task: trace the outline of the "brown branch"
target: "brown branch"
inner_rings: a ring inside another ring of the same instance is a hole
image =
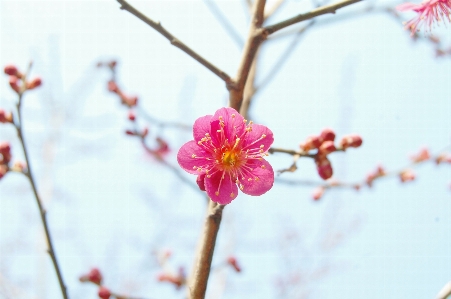
[[[188,282],[188,299],[203,299],[205,296],[214,251],[216,240],[222,217],[222,212],[225,206],[216,203],[210,200],[207,210],[207,214],[204,225],[204,230],[200,241],[195,263],[192,274]]]
[[[251,66],[251,68],[249,72],[248,78],[245,85],[243,93],[243,100],[242,105],[239,112],[245,119],[249,119],[249,115],[248,113],[251,103],[253,97],[256,92],[255,83],[256,74],[258,57],[259,56],[259,52],[258,50]]]
[[[35,181],[32,174],[31,165],[27,148],[24,139],[21,112],[22,102],[24,89],[19,94],[18,98],[17,107],[17,124],[15,125],[19,139],[23,149],[25,162],[27,166],[27,171],[24,173],[31,185],[33,194],[35,198],[39,211],[44,230],[47,243],[47,252],[50,256],[55,270],[63,298],[68,299],[67,289],[64,282],[53,244],[49,228],[46,217],[47,213],[39,196],[36,185]],[[30,63],[28,70],[24,77],[21,80],[25,86],[26,78],[30,70],[32,64]]]
[[[252,13],[252,17],[248,37],[243,52],[241,61],[234,84],[230,90],[229,106],[239,111],[242,105],[244,88],[249,75],[250,70],[258,49],[266,37],[265,32],[266,31],[261,28],[264,20],[264,11],[266,0],[255,0]]]
[[[437,299],[444,299],[448,298],[451,294],[451,282],[448,282],[441,290],[437,295]]]
[[[208,69],[223,80],[226,84],[228,88],[233,82],[229,75],[224,72],[201,56],[178,39],[169,32],[159,23],[152,20],[143,14],[124,0],[117,0],[121,5],[120,9],[126,10],[144,22],[168,39],[172,45],[178,48],[186,53],[190,56]]]
[[[296,16],[281,22],[265,27],[266,34],[270,35],[271,34],[282,29],[294,24],[307,20],[314,18],[318,16],[330,13],[335,14],[336,10],[355,3],[362,1],[363,0],[346,0],[338,3],[333,4],[320,7],[309,12],[304,14],[300,14]]]

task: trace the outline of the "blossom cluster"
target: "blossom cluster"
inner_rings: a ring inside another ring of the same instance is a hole
[[[193,125],[193,135],[194,139],[184,144],[180,149],[177,155],[178,163],[186,172],[197,175],[197,183],[200,189],[206,192],[212,201],[222,204],[228,204],[237,197],[239,189],[246,194],[254,196],[262,195],[272,188],[274,181],[274,171],[270,164],[264,159],[274,139],[273,134],[266,126],[255,124],[251,121],[247,122],[234,108],[221,108],[213,115],[208,115],[198,118]]]
[[[41,77],[37,77],[31,80],[27,80],[26,75],[18,70],[18,68],[14,65],[7,65],[4,69],[4,73],[8,75],[9,75],[9,82],[10,86],[16,93],[21,94],[27,90],[30,90],[40,86],[42,83]]]
[[[122,105],[126,106],[128,109],[128,113],[127,117],[133,127],[130,129],[126,129],[125,132],[126,135],[132,136],[140,138],[144,147],[146,151],[153,156],[161,159],[170,152],[169,144],[160,136],[155,136],[154,141],[155,147],[149,147],[143,140],[148,137],[150,131],[148,127],[138,128],[137,122],[138,124],[137,115],[135,111],[138,106],[138,96],[133,96],[127,95],[119,86],[116,80],[116,73],[117,61],[113,60],[108,62],[99,62],[96,67],[105,67],[109,69],[112,75],[111,79],[108,81],[107,86],[108,91],[118,96]]]
[[[419,163],[428,162],[434,162],[438,165],[446,163],[451,165],[451,154],[447,153],[441,153],[435,156],[431,156],[429,149],[425,148],[421,148],[418,152],[410,156],[410,159],[412,164],[399,170],[387,172],[382,165],[377,166],[374,170],[367,174],[367,175],[363,182],[357,183],[347,183],[331,180],[327,184],[317,187],[313,192],[311,197],[315,200],[319,200],[328,189],[335,187],[347,187],[359,190],[364,186],[371,188],[375,180],[385,177],[392,176],[398,177],[401,183],[413,181],[416,179],[416,175],[412,167]]]
[[[356,148],[362,146],[362,140],[361,136],[354,134],[344,136],[339,143],[338,148],[334,143],[336,136],[335,132],[332,129],[326,128],[318,135],[313,135],[308,137],[304,142],[300,144],[300,149],[304,152],[308,153],[313,150],[317,150],[314,156],[315,162],[318,174],[322,179],[326,180],[332,177],[333,173],[333,169],[330,161],[327,156],[331,153],[338,151],[344,151],[349,148],[352,147]]]

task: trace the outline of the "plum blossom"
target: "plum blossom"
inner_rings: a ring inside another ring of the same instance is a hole
[[[189,173],[198,175],[197,183],[202,190],[203,188],[211,199],[220,204],[228,204],[237,197],[238,189],[249,195],[256,196],[262,195],[272,188],[274,181],[274,172],[270,164],[264,159],[274,139],[273,134],[266,126],[255,124],[248,122],[233,108],[221,108],[213,115],[208,115],[198,118],[195,122],[193,128],[194,139],[184,144],[178,152],[177,159],[180,166]]]
[[[412,37],[422,26],[426,27],[426,30],[430,30],[434,23],[439,23],[442,19],[446,19],[451,23],[451,0],[426,0],[419,4],[410,3],[408,2],[397,6],[396,9],[399,11],[405,11],[412,10],[419,14],[409,21],[405,23],[405,29],[410,29]]]

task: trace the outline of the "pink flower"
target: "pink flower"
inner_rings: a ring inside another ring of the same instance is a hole
[[[267,152],[273,141],[273,133],[267,127],[250,122],[246,125],[246,120],[235,110],[231,108],[221,108],[213,115],[208,115],[198,118],[195,122],[193,128],[194,140],[188,142],[181,147],[177,155],[178,164],[186,171],[192,174],[204,175],[204,186],[198,179],[198,186],[204,187],[209,197],[214,201],[220,204],[227,204],[237,197],[238,189],[249,195],[256,196],[262,195],[272,188],[274,181],[274,172],[271,165],[262,158],[267,156]]]
[[[399,11],[403,11],[412,10],[418,13],[416,17],[405,23],[405,29],[411,29],[411,36],[413,36],[422,26],[426,26],[426,30],[430,30],[434,23],[439,23],[442,19],[446,19],[451,23],[450,13],[451,15],[451,0],[426,0],[419,4],[405,3],[397,6],[396,9]]]

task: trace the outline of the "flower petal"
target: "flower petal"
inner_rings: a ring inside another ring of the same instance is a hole
[[[249,195],[256,196],[264,194],[272,188],[274,181],[274,172],[272,167],[267,161],[262,159],[263,160],[251,160],[245,165],[253,169],[249,173],[244,179],[240,178],[240,182],[243,186],[242,192],[243,192]]]
[[[229,141],[230,143],[234,143],[237,136],[241,136],[244,132],[245,128],[244,118],[234,109],[229,107],[225,107],[216,111],[212,118],[211,117],[211,122],[213,122],[220,119],[221,117],[225,125],[224,130],[225,136]]]
[[[226,172],[218,171],[214,173],[210,176],[210,178],[206,175],[205,182],[206,191],[211,200],[223,205],[228,204],[237,197],[238,191],[237,185],[232,179],[230,175]]]
[[[179,164],[183,169],[189,173],[194,174],[198,174],[205,173],[205,169],[212,166],[212,160],[207,160],[207,158],[210,159],[211,154],[207,152],[198,146],[197,142],[192,140],[184,144],[179,150],[177,156],[177,160]],[[199,171],[198,168],[203,168]]]
[[[210,121],[212,117],[212,115],[208,115],[201,117],[196,120],[193,126],[193,134],[194,140],[198,142],[199,141],[204,137],[206,133],[210,133]]]
[[[243,149],[261,148],[260,147],[262,144],[263,146],[261,149],[265,152],[268,151],[274,140],[273,134],[271,130],[265,126],[256,124],[252,124],[252,130],[245,135],[243,139]]]

